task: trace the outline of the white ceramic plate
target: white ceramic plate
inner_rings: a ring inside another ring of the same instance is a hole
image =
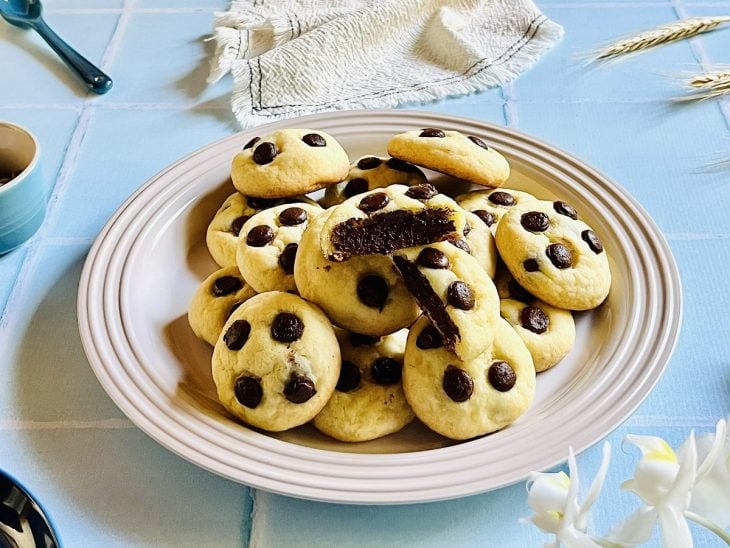
[[[451,116],[394,110],[331,113],[276,123],[225,138],[184,158],[150,180],[123,205],[105,227],[88,256],[80,283],[78,314],[82,340],[91,365],[107,393],[135,424],[173,452],[208,470],[247,485],[292,496],[334,502],[388,504],[440,500],[483,492],[525,479],[530,471],[547,469],[565,460],[569,444],[579,451],[605,437],[637,408],[661,376],[676,342],[681,319],[681,290],[676,266],[664,238],[648,215],[623,189],[576,158],[535,139],[507,128]],[[601,237],[610,257],[613,282],[609,299],[595,311],[577,315],[577,345],[560,365],[538,376],[536,400],[526,415],[504,430],[476,440],[456,444],[438,436],[416,422],[399,433],[371,442],[350,445],[329,439],[307,425],[276,436],[254,431],[230,419],[217,402],[209,364],[211,349],[196,339],[187,324],[186,310],[196,286],[216,268],[205,249],[205,228],[224,198],[233,191],[228,178],[231,158],[251,137],[284,127],[308,127],[333,134],[354,159],[365,154],[385,154],[386,140],[397,132],[424,127],[452,128],[484,139],[507,156],[514,171],[506,186],[527,190],[545,199],[559,198],[572,204]]]

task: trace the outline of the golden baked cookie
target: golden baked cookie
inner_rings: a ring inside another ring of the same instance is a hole
[[[326,187],[323,203],[326,208],[338,204],[353,196],[378,188],[386,187],[392,184],[399,184],[410,186],[427,182],[425,175],[418,167],[394,158],[371,156],[362,157],[352,164],[347,177],[344,181]]]
[[[573,310],[584,310],[594,308],[603,302],[610,290],[611,276],[607,254],[599,237],[587,224],[578,219],[574,209],[563,202],[538,201],[530,203],[528,207],[512,209],[499,222],[495,237],[498,250],[504,263],[516,281],[530,293],[552,306]]]
[[[512,299],[501,299],[500,304],[500,312],[502,317],[510,323],[527,347],[532,357],[536,372],[541,372],[552,367],[565,357],[573,346],[575,339],[575,324],[572,313],[568,310],[557,308],[537,300],[528,304]]]
[[[307,193],[341,181],[348,175],[350,162],[347,154],[334,137],[322,131],[307,129],[282,129],[261,138],[253,138],[235,156],[232,163],[231,175],[234,186],[241,194],[266,198],[288,197]]]
[[[425,128],[418,130],[410,130],[392,137],[387,146],[388,154],[396,158],[483,186],[492,187],[499,187],[509,178],[510,168],[506,159],[480,137],[468,135],[455,131],[443,130],[436,128]]]
[[[494,344],[479,356],[466,360],[461,360],[440,343],[437,332],[427,318],[421,318],[410,330],[405,353],[402,379],[405,395],[415,414],[429,428],[446,437],[457,440],[464,440],[490,433],[508,426],[526,412],[535,397],[535,371],[530,354],[520,338],[508,323],[500,318],[492,325]]]
[[[497,190],[478,190],[459,195],[455,199],[460,206],[466,210],[474,213],[489,227],[493,234],[496,232],[497,224],[504,214],[512,208],[519,207],[531,202],[537,201],[536,197],[526,192],[510,189],[501,188]]]
[[[332,395],[340,373],[340,351],[333,327],[319,308],[295,295],[282,292],[268,292],[254,296],[239,307],[227,321],[214,349],[212,360],[212,371],[219,399],[228,411],[247,424],[270,431],[281,431],[306,423],[319,413]]]
[[[387,335],[412,324],[420,314],[420,309],[393,266],[390,257],[379,255],[360,257],[355,256],[344,262],[330,261],[323,256],[320,249],[320,232],[331,211],[327,210],[309,223],[300,241],[298,256],[294,268],[294,278],[300,295],[321,307],[334,324],[353,332],[371,335]]]
[[[404,396],[401,381],[403,359],[408,331],[404,329],[383,337],[367,336],[338,330],[337,334],[342,358],[342,364],[339,378],[335,391],[327,404],[313,421],[314,426],[324,433],[338,440],[349,442],[358,442],[376,439],[400,430],[414,419],[414,415]]]
[[[237,267],[233,266],[220,269],[212,274],[201,283],[194,294],[188,312],[188,321],[195,335],[211,345],[215,345],[226,321],[236,308],[257,293],[243,279]]]

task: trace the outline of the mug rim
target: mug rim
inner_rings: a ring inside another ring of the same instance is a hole
[[[33,143],[34,149],[33,157],[28,165],[17,175],[7,183],[3,185],[0,185],[0,195],[9,188],[19,184],[31,173],[36,166],[38,162],[40,154],[40,145],[34,134],[26,128],[17,124],[8,121],[0,120],[0,126],[8,126],[18,130],[29,137]]]

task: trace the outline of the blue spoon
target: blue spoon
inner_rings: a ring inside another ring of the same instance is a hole
[[[52,30],[41,16],[42,7],[39,0],[0,0],[0,15],[9,23],[21,28],[34,28],[41,36],[61,58],[84,82],[90,90],[98,94],[105,94],[112,86],[112,80],[105,74],[71,47]]]

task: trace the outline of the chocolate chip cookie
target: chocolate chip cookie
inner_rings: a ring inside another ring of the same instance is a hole
[[[439,242],[432,245],[398,251],[393,256],[393,261],[406,285],[441,336],[445,347],[463,359],[471,359],[487,350],[491,344],[492,324],[499,318],[499,300],[494,284],[472,256],[448,242]]]
[[[378,188],[382,188],[394,184],[401,184],[410,186],[427,182],[426,178],[422,171],[416,166],[395,158],[381,157],[371,155],[362,157],[352,164],[347,178],[340,183],[329,185],[326,189],[323,203],[327,208],[338,204],[353,196]]]
[[[450,198],[440,193],[431,185],[426,183],[409,187],[402,185],[394,185],[355,196],[334,207],[322,229],[321,238],[321,251],[328,259],[339,262],[354,256],[378,254],[389,254],[399,249],[450,239],[462,238],[465,224],[464,211]]]
[[[320,237],[322,228],[329,214],[329,210],[310,222],[301,239],[294,269],[294,278],[300,295],[321,307],[334,324],[353,332],[371,335],[387,335],[412,324],[421,312],[416,303],[387,256],[375,255],[364,257],[354,257],[344,262],[330,261],[323,256],[320,249]]]
[[[466,224],[464,231],[465,236],[463,240],[453,241],[451,243],[468,252],[474,257],[490,278],[494,278],[499,259],[493,235],[489,227],[478,216],[471,212],[465,211]]]
[[[317,206],[316,202],[303,196],[281,199],[264,199],[247,197],[235,192],[224,201],[207,228],[206,237],[206,243],[209,251],[215,262],[221,267],[236,266],[236,252],[239,234],[245,222],[257,212],[288,202],[303,202]]]
[[[341,181],[348,175],[350,162],[346,153],[336,140],[330,135],[321,131],[306,129],[283,129],[261,138],[256,137],[247,142],[233,159],[231,173],[233,183],[237,190],[244,195],[267,198],[289,197],[310,192]]]
[[[499,223],[495,237],[498,250],[504,263],[518,283],[530,293],[552,306],[574,310],[585,310],[593,308],[602,303],[608,294],[611,283],[611,275],[607,254],[599,237],[587,224],[579,219],[573,208],[563,202],[540,201],[508,212]]]
[[[554,366],[568,354],[575,341],[575,325],[572,313],[567,310],[554,307],[535,299],[529,304],[513,299],[501,299],[500,304],[501,316],[510,323],[527,347],[531,354],[536,372],[544,371]]]
[[[281,431],[306,423],[319,413],[332,395],[340,374],[340,351],[333,327],[319,308],[295,295],[282,292],[267,292],[253,297],[240,306],[227,321],[214,349],[212,361],[212,371],[219,399],[229,412],[249,425],[271,431]]]
[[[492,187],[500,187],[508,178],[511,170],[506,159],[483,139],[473,135],[465,135],[456,131],[443,130],[438,128],[424,128],[404,132],[392,137],[387,146],[388,154],[396,158],[483,186]]]
[[[404,353],[408,331],[404,329],[381,338],[338,330],[337,335],[341,350],[342,364],[335,391],[327,404],[313,420],[314,426],[324,433],[338,440],[349,442],[359,442],[375,439],[398,431],[413,420],[414,415],[404,396],[401,380]]]
[[[257,293],[243,279],[237,267],[233,266],[220,269],[212,274],[202,282],[194,294],[188,312],[188,321],[195,335],[211,345],[215,345],[226,321],[236,308]]]
[[[429,428],[451,439],[465,440],[499,430],[512,423],[528,409],[535,395],[535,371],[530,354],[521,339],[507,322],[499,318],[491,327],[494,343],[485,352],[467,360],[460,359],[445,347],[428,319],[423,317],[410,330],[406,348],[402,378],[405,395],[417,417]]]
[[[466,210],[474,213],[490,228],[493,234],[496,232],[497,224],[504,214],[511,209],[538,200],[533,195],[526,192],[510,189],[502,189],[496,190],[478,190],[459,195],[455,199],[460,206]]]
[[[240,271],[249,284],[259,293],[276,290],[283,291],[296,291],[294,269],[301,237],[309,222],[323,212],[322,208],[304,203],[295,203],[277,206],[254,214],[242,227],[238,244],[236,259]]]

